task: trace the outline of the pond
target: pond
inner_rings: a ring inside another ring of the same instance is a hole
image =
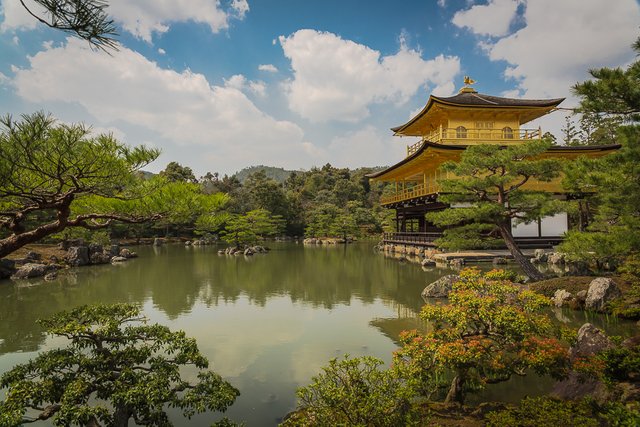
[[[355,356],[372,355],[390,363],[399,332],[419,325],[417,314],[423,303],[419,295],[425,284],[453,271],[434,268],[426,271],[413,264],[403,263],[374,252],[371,243],[333,246],[307,247],[292,243],[273,243],[269,254],[250,257],[217,255],[218,247],[184,247],[180,245],[135,248],[140,257],[123,264],[74,269],[61,274],[56,281],[0,281],[0,373],[35,356],[36,352],[64,344],[46,337],[34,321],[63,310],[90,303],[136,302],[140,304],[149,319],[196,338],[201,351],[211,362],[210,367],[240,390],[241,395],[225,415],[249,426],[274,426],[296,405],[295,389],[308,383],[330,359],[348,354]],[[550,382],[537,379],[525,379],[504,384],[488,392],[487,398],[509,400],[545,392]],[[188,422],[173,414],[175,425],[208,426],[215,419],[209,414],[200,414]],[[559,311],[554,313],[559,320],[580,326],[584,321],[584,313]],[[607,318],[590,319],[617,334],[627,328],[624,324],[606,324]]]

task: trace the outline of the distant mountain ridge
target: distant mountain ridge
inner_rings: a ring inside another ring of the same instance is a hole
[[[259,171],[264,171],[267,177],[272,179],[281,184],[289,177],[292,172],[304,172],[304,170],[300,170],[296,171],[292,170],[287,170],[283,168],[269,166],[260,165],[256,166],[245,167],[241,170],[233,175],[242,183],[246,180],[248,176]]]
[[[233,175],[243,184],[247,177],[254,173],[263,170],[268,178],[270,178],[281,184],[294,172],[302,173],[309,172],[305,169],[289,170],[283,168],[261,165],[244,167],[243,169]],[[371,167],[361,167],[349,170],[353,173],[364,169],[369,171],[367,173],[375,172],[386,169],[389,166],[375,166]]]

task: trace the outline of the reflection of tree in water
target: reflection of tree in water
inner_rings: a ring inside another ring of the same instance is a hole
[[[367,303],[379,298],[385,301],[395,301],[417,311],[422,304],[419,294],[426,282],[432,279],[415,266],[398,263],[373,253],[369,244],[342,246],[304,248],[293,244],[276,244],[269,254],[246,258],[242,256],[217,256],[217,247],[188,248],[169,246],[154,249],[147,247],[136,248],[142,257],[120,265],[110,266],[83,267],[60,272],[59,279],[53,282],[33,281],[16,282],[4,281],[0,287],[0,341],[0,353],[37,350],[45,338],[36,320],[76,306],[93,303],[132,302],[143,303],[150,299],[156,308],[172,319],[190,311],[197,301],[211,307],[223,302],[234,302],[244,294],[255,305],[264,306],[270,297],[276,295],[288,295],[292,301],[318,307],[331,308],[338,304],[349,304],[353,296]]]
[[[131,286],[130,280],[120,280],[123,267],[100,266],[98,267],[75,269],[60,272],[59,279],[53,282],[46,282],[42,280],[2,281],[0,288],[0,354],[18,351],[36,351],[45,339],[43,331],[36,322],[37,319],[46,318],[60,311],[81,305],[99,302],[109,303],[116,302],[142,302],[147,292],[143,286]],[[108,272],[109,267],[114,269]]]

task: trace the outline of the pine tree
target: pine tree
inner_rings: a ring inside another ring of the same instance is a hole
[[[543,276],[523,254],[517,245],[512,234],[511,225],[513,220],[527,223],[548,215],[552,215],[563,210],[563,204],[547,192],[528,189],[526,184],[535,180],[547,182],[559,177],[562,166],[559,160],[537,158],[550,147],[551,143],[546,140],[528,142],[524,144],[505,147],[497,145],[481,145],[469,147],[462,155],[459,162],[448,162],[443,165],[443,169],[455,175],[454,179],[443,180],[439,200],[445,203],[464,207],[454,207],[428,214],[426,218],[441,227],[451,227],[436,244],[451,248],[460,248],[465,242],[485,240],[487,234],[492,237],[500,237],[514,258],[529,277],[534,280],[540,280]]]

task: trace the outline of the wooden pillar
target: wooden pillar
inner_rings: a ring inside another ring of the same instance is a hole
[[[418,219],[418,224],[419,232],[425,232],[426,230],[426,221],[424,215],[421,215]]]

